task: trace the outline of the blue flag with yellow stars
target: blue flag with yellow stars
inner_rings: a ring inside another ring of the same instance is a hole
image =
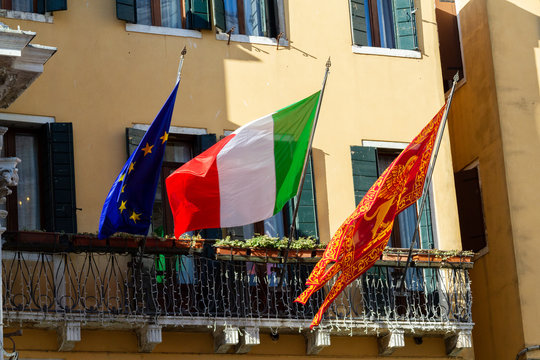
[[[131,155],[116,179],[105,201],[100,219],[98,239],[104,239],[118,232],[146,235],[150,226],[154,200],[159,178],[175,101],[179,83],[178,81],[172,92],[145,134],[137,148]]]

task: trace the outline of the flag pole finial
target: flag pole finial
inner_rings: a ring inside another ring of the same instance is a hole
[[[330,68],[331,66],[331,60],[330,55],[326,63],[326,68]]]
[[[459,69],[454,76],[453,79],[453,80],[456,84],[459,80]]]
[[[187,53],[187,49],[186,46],[184,46],[181,52],[179,63],[179,65],[177,75],[177,80],[175,81],[179,82],[181,77],[181,72],[183,64],[185,54]]]

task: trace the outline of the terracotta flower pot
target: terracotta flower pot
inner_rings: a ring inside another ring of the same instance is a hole
[[[313,250],[309,249],[296,249],[298,250],[294,250],[290,253],[295,257],[300,258],[309,258],[313,257]]]
[[[231,247],[216,247],[216,254],[219,255],[236,256],[234,255],[243,256],[247,256],[248,249]]]
[[[280,250],[275,249],[257,248],[252,248],[251,251],[251,256],[258,257],[279,257],[280,253]]]
[[[49,232],[31,231],[18,231],[16,237],[16,242],[26,244],[59,244],[59,234]]]

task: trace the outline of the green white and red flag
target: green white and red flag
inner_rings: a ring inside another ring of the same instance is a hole
[[[202,229],[241,226],[266,219],[279,212],[287,201],[296,195],[310,141],[313,124],[320,95],[320,91],[283,109],[248,123],[178,169],[166,179],[166,186],[175,226],[175,237],[188,231]]]

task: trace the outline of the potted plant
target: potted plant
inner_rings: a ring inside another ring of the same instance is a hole
[[[204,239],[202,239],[200,235],[182,235],[181,237],[177,239],[173,237],[171,243],[174,242],[176,248],[190,249],[196,252],[201,252],[204,245]]]
[[[315,240],[310,237],[305,238],[301,236],[300,238],[293,240],[290,247],[294,251],[289,254],[299,258],[311,258],[313,255],[313,251],[316,246]]]
[[[247,240],[245,245],[251,249],[251,256],[260,257],[279,257],[280,253],[279,244],[279,238],[273,238],[267,235],[259,235]]]
[[[450,262],[454,263],[471,262],[475,252],[470,251],[452,250],[426,249],[428,250],[418,249],[413,256],[413,260],[417,262]]]
[[[216,255],[223,255],[236,256],[234,255],[243,256],[247,256],[248,252],[248,249],[245,241],[239,240],[232,240],[229,236],[225,239],[219,240],[213,245],[216,249]]]
[[[322,258],[323,255],[326,249],[327,245],[328,244],[317,244],[314,251],[314,257],[317,258]]]
[[[382,259],[384,261],[389,261],[406,262],[408,257],[408,249],[400,248],[391,248],[387,247],[383,250]]]

